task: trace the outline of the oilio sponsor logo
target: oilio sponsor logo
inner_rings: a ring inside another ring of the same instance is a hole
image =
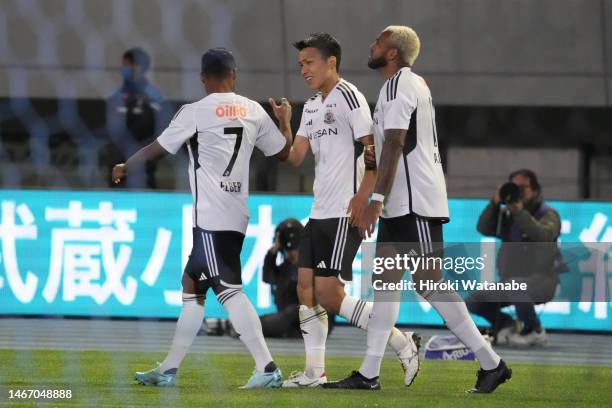
[[[231,120],[235,120],[239,118],[245,118],[247,115],[247,111],[245,107],[237,103],[222,103],[216,106],[215,112],[216,116],[220,118],[227,118]]]

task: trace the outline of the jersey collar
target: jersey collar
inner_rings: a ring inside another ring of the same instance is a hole
[[[401,68],[391,77],[395,77],[400,72],[406,71],[410,72],[411,70],[411,68],[407,66]]]
[[[320,103],[325,103],[334,92],[337,91],[339,85],[343,82],[343,78],[340,77],[338,81],[335,85],[330,91],[325,99],[323,99],[323,96],[321,92],[319,92],[318,98]]]

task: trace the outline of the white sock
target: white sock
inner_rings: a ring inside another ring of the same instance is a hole
[[[469,348],[473,351],[482,369],[487,370],[495,369],[499,364],[500,358],[490,345],[479,332],[475,324],[471,318],[464,302],[455,291],[441,292],[436,291],[429,294],[426,298],[429,303],[433,306],[444,320],[447,327]]]
[[[304,339],[306,356],[306,361],[305,374],[311,378],[317,378],[324,374],[325,368],[325,349],[328,330],[328,316],[326,311],[319,305],[315,305],[312,309],[304,305],[300,305],[299,312],[300,324],[300,328]]]
[[[367,330],[367,347],[366,356],[363,361],[359,371],[366,378],[374,378],[379,376],[382,359],[390,336],[391,330],[396,321],[399,310],[399,302],[388,302],[380,301],[373,304],[371,315]]]
[[[408,340],[404,334],[400,330],[395,327],[393,327],[390,334],[388,344],[393,348],[396,353],[398,353],[405,348],[408,343]]]
[[[198,299],[203,302],[205,295],[199,295],[182,293],[183,304],[179,318],[176,325],[173,341],[169,351],[165,359],[157,369],[158,372],[163,373],[170,369],[177,369],[181,363],[193,342],[202,324],[204,309],[204,305],[198,303]]]
[[[348,295],[345,295],[342,301],[340,308],[339,315],[345,319],[351,324],[366,331],[369,321],[372,309],[372,302],[368,302],[354,298]]]
[[[351,324],[366,331],[367,329],[373,305],[372,302],[367,302],[345,295],[341,304],[339,314]],[[393,326],[389,339],[389,345],[397,352],[401,351],[407,344],[407,340],[401,331],[394,327]]]
[[[267,365],[273,361],[272,357],[269,351],[264,338],[260,319],[252,305],[242,290],[238,289],[226,289],[217,295],[218,300],[228,312],[230,321],[236,331],[239,335],[240,339],[250,352],[255,361],[257,371],[264,372]]]

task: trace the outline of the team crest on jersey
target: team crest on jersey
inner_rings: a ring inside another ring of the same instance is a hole
[[[324,122],[327,124],[331,124],[335,122],[335,119],[332,110],[330,109],[331,110],[327,110],[324,115]]]
[[[246,108],[236,101],[228,103],[229,102],[222,102],[218,104],[215,110],[216,116],[220,118],[226,118],[232,121],[236,120],[239,118],[244,118],[247,116],[247,112]]]

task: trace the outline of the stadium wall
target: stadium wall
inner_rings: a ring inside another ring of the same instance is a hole
[[[434,0],[425,2],[417,0],[315,0],[307,2],[295,0],[204,1],[122,0],[0,0],[0,97],[104,99],[119,82],[119,66],[123,50],[140,45],[153,55],[152,79],[169,99],[190,100],[199,98],[198,76],[199,58],[204,49],[214,46],[225,46],[233,50],[238,60],[240,77],[239,91],[255,99],[264,100],[269,96],[286,96],[293,101],[303,101],[309,93],[299,77],[292,42],[313,31],[330,31],[343,43],[342,74],[359,86],[371,103],[375,102],[382,81],[366,68],[368,46],[382,28],[390,24],[408,24],[416,29],[422,40],[422,51],[415,70],[427,77],[437,105],[610,106],[612,89],[612,0]]]

